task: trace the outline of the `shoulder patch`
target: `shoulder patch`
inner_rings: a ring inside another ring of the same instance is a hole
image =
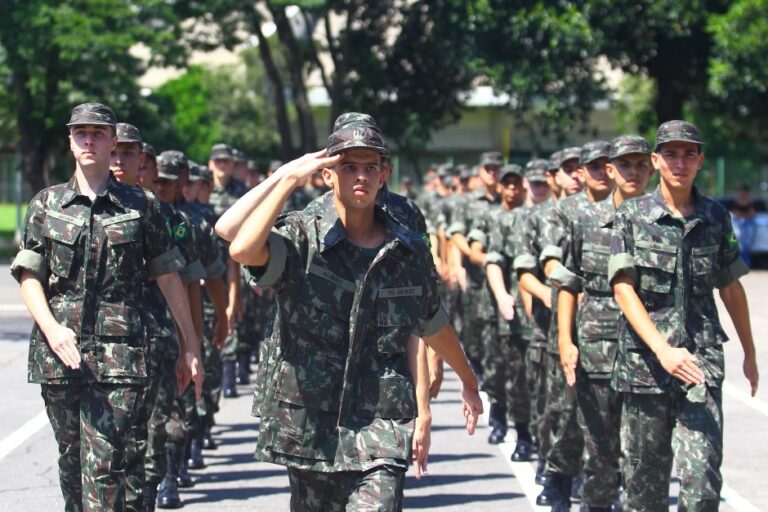
[[[737,247],[738,247],[738,241],[734,231],[732,230],[731,230],[726,237],[729,248],[733,249]]]
[[[175,241],[180,241],[186,239],[189,234],[189,229],[188,225],[186,221],[182,221],[181,223],[175,226],[173,233]]]

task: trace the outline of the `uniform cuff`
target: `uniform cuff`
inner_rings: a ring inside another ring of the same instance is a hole
[[[163,254],[154,258],[148,262],[148,279],[152,280],[162,275],[181,270],[186,264],[185,260],[178,247],[174,246],[172,249]]]
[[[749,272],[749,269],[740,256],[738,256],[729,266],[719,272],[715,277],[715,287],[719,289],[724,288],[728,286]]]
[[[224,262],[220,256],[215,259],[215,261],[209,265],[205,267],[205,278],[207,279],[218,278],[222,276],[226,270],[226,266]]]
[[[538,267],[536,259],[533,255],[529,254],[521,254],[514,259],[513,266],[515,270],[526,270],[535,271]]]
[[[178,271],[179,275],[182,282],[186,284],[193,282],[197,280],[204,279],[206,275],[205,269],[199,259],[193,262],[188,264]]]
[[[461,222],[454,222],[447,228],[446,232],[446,236],[451,237],[456,234],[464,234],[466,230],[466,225]]]
[[[429,337],[439,332],[444,326],[450,322],[450,320],[441,303],[434,316],[421,327],[419,335],[421,337]]]
[[[472,229],[467,236],[468,242],[476,241],[481,243],[485,247],[487,247],[487,235],[482,231],[478,229]]]
[[[47,266],[44,257],[36,252],[26,249],[22,249],[16,255],[10,269],[12,275],[19,283],[23,270],[28,270],[35,274],[41,282],[45,282],[47,277]]]
[[[584,280],[581,277],[571,271],[561,263],[558,262],[550,276],[550,280],[579,294],[583,289]]]
[[[492,264],[501,265],[504,261],[504,257],[500,253],[496,252],[490,252],[486,254],[484,265],[485,266]]]
[[[261,267],[247,266],[249,276],[248,283],[253,288],[269,288],[275,285],[282,275],[285,268],[287,257],[287,249],[285,241],[281,235],[275,231],[271,231],[268,238],[269,259],[266,265]]]
[[[549,259],[555,259],[561,261],[562,259],[562,248],[552,245],[548,246],[545,246],[542,251],[539,258],[542,263]]]
[[[619,253],[611,256],[608,268],[608,279],[609,283],[621,273],[625,274],[636,282],[637,282],[637,272],[634,261],[634,257],[628,253]]]

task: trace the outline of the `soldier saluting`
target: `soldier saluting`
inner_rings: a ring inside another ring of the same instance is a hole
[[[418,344],[413,334],[423,337],[456,371],[463,382],[463,409],[468,431],[472,434],[482,408],[475,377],[440,304],[434,265],[424,238],[401,227],[374,203],[384,180],[380,157],[386,150],[378,132],[366,126],[346,126],[331,134],[327,151],[308,154],[285,165],[229,209],[217,223],[217,232],[231,243],[230,252],[235,260],[248,266],[252,285],[275,288],[278,312],[273,335],[279,337],[271,346],[277,352],[266,380],[265,400],[261,404],[261,424],[256,456],[261,460],[289,466],[292,510],[321,510],[374,505],[380,510],[400,510],[414,417],[416,413],[413,385]],[[312,216],[297,211],[280,218],[275,229],[271,229],[285,201],[293,190],[320,168],[333,189],[333,200]]]

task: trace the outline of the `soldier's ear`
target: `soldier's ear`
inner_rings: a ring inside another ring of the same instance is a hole
[[[322,169],[321,174],[324,182],[327,187],[332,188],[333,188],[333,178],[334,172],[332,168],[328,168],[326,167]]]

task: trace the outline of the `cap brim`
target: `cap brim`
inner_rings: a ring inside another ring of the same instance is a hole
[[[643,155],[650,156],[650,153],[648,153],[641,151],[624,151],[610,157],[608,159],[612,160],[623,157],[628,155],[639,154]]]
[[[672,142],[683,142],[692,143],[701,146],[702,146],[706,145],[702,142],[689,139],[681,138],[674,138],[676,139],[672,139],[666,140],[662,142],[658,142],[655,144],[654,151],[655,151],[663,144],[669,143]]]
[[[531,183],[539,182],[546,183],[547,179],[543,176],[534,176],[530,177],[526,177],[527,181]]]
[[[331,147],[326,150],[326,154],[329,156],[333,156],[346,151],[357,149],[363,149],[372,150],[378,152],[380,155],[385,156],[389,154],[389,152],[387,148],[376,146],[360,143],[360,144]]]
[[[179,180],[179,176],[170,174],[163,173],[163,172],[158,170],[157,177],[170,180],[175,181]]]
[[[136,143],[141,144],[143,141],[136,139],[118,139],[117,142],[118,144],[123,143]]]
[[[507,176],[513,176],[522,177],[522,174],[518,172],[509,171],[500,175],[498,179],[499,181],[503,181]]]
[[[117,125],[112,123],[106,122],[89,121],[87,122],[71,122],[66,124],[66,126],[79,126],[88,125],[109,126],[114,127]]]

